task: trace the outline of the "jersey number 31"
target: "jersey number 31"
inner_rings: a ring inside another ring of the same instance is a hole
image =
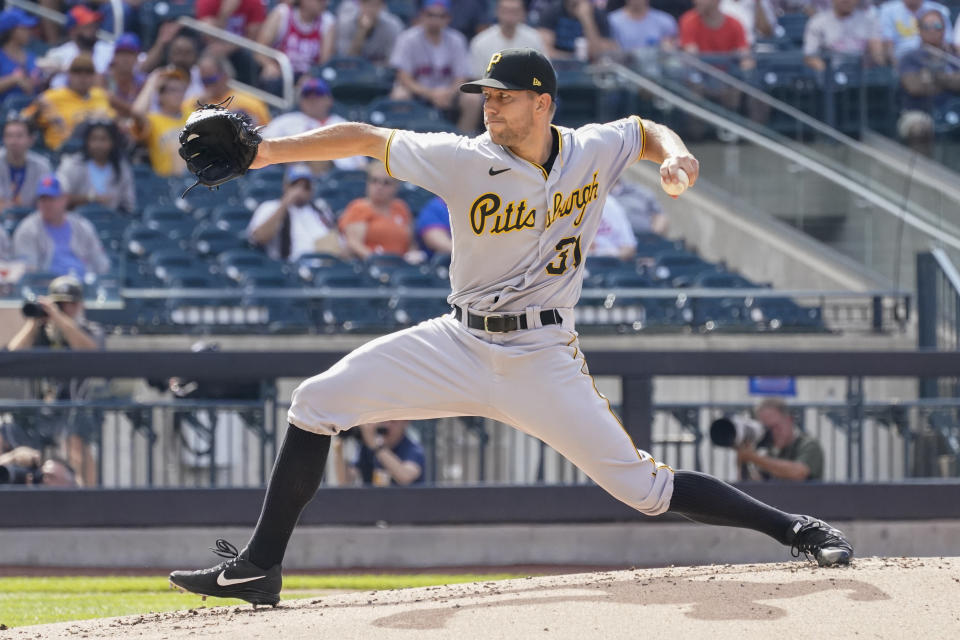
[[[547,273],[551,275],[562,275],[567,269],[567,264],[571,246],[573,249],[573,268],[575,269],[581,264],[582,256],[580,236],[563,238],[555,245],[555,249],[558,253],[554,260],[546,266]]]

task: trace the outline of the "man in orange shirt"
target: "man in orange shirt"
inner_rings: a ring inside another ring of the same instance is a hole
[[[354,200],[346,208],[340,220],[339,225],[349,252],[358,258],[366,258],[371,255],[383,253],[399,255],[405,255],[411,247],[412,229],[412,216],[405,202],[396,197],[398,182],[388,175],[383,164],[379,162],[372,162],[368,165],[367,176],[366,197]]]

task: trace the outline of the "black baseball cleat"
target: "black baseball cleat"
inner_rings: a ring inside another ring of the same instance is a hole
[[[173,571],[169,577],[170,583],[177,588],[205,596],[241,599],[255,605],[277,605],[282,585],[281,568],[279,564],[267,570],[262,569],[248,560],[246,548],[240,553],[231,543],[219,538],[211,551],[228,560],[210,568],[193,571]]]
[[[809,560],[811,554],[821,567],[826,567],[849,564],[850,560],[853,556],[853,549],[851,544],[846,540],[841,532],[823,521],[809,516],[800,516],[791,527],[791,552],[794,557],[799,557],[802,552]]]

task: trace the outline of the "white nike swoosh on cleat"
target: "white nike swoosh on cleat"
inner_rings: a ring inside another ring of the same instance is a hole
[[[258,576],[234,579],[229,579],[225,577],[225,570],[218,575],[216,582],[220,586],[229,586],[253,581],[264,578],[266,576]]]

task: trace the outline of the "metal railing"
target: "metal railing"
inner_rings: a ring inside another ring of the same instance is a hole
[[[31,401],[2,401],[0,407],[4,420],[36,434],[57,421],[68,432],[78,420],[95,424],[86,443],[91,448],[99,486],[107,488],[256,487],[265,485],[276,450],[278,426],[284,424],[287,405],[265,398],[261,400],[201,400],[136,402],[121,400],[46,403]],[[910,401],[866,400],[853,381],[845,401],[797,402],[790,406],[797,426],[820,443],[825,455],[822,482],[895,482],[910,478],[958,476],[960,457],[960,399],[933,399]],[[425,454],[424,483],[439,486],[482,485],[587,484],[592,482],[581,470],[540,441],[505,424],[487,419],[466,417],[412,422],[408,434],[422,446]],[[712,420],[735,413],[749,413],[753,406],[745,402],[654,402],[651,443],[647,447],[654,457],[675,467],[706,472],[729,481],[742,480],[734,449],[712,445],[708,434]],[[344,455],[349,463],[355,458],[360,441],[348,437]],[[47,453],[58,450],[59,440],[46,447]],[[339,484],[328,472],[327,484]]]
[[[802,394],[790,404],[797,425],[820,441],[826,454],[824,481],[863,482],[897,481],[915,477],[956,477],[960,453],[960,401],[956,398],[916,398],[916,380],[926,375],[952,377],[960,368],[959,353],[885,352],[595,352],[588,357],[598,388],[605,390],[635,443],[673,466],[703,470],[728,480],[739,479],[733,451],[709,444],[709,424],[718,417],[751,408],[745,375],[793,375]],[[294,377],[331,367],[343,354],[322,352],[96,353],[52,353],[37,351],[0,354],[0,379],[43,377],[55,370],[60,377],[131,377],[145,370],[158,379],[202,371],[205,379],[248,383],[250,375],[271,380],[255,399],[157,401],[110,398],[68,402],[0,400],[0,416],[37,436],[62,437],[78,420],[94,458],[101,487],[261,486],[269,472],[278,437],[285,424],[287,403],[276,402],[274,388],[292,388]],[[540,442],[502,424],[476,417],[417,422],[411,427],[426,451],[426,479],[433,484],[584,484],[586,476]]]
[[[246,92],[271,105],[283,110],[291,110],[296,104],[296,98],[294,92],[294,72],[288,56],[282,52],[266,46],[248,38],[238,35],[187,16],[177,17],[177,22],[183,26],[208,36],[251,51],[275,60],[279,66],[282,80],[283,97],[278,97],[268,92],[233,79],[229,80],[229,87]]]
[[[917,267],[918,346],[923,348],[952,351],[960,351],[960,273],[943,250],[936,248],[927,253],[918,254]],[[921,384],[921,396],[926,397],[960,397],[960,377],[949,379],[924,379]]]

